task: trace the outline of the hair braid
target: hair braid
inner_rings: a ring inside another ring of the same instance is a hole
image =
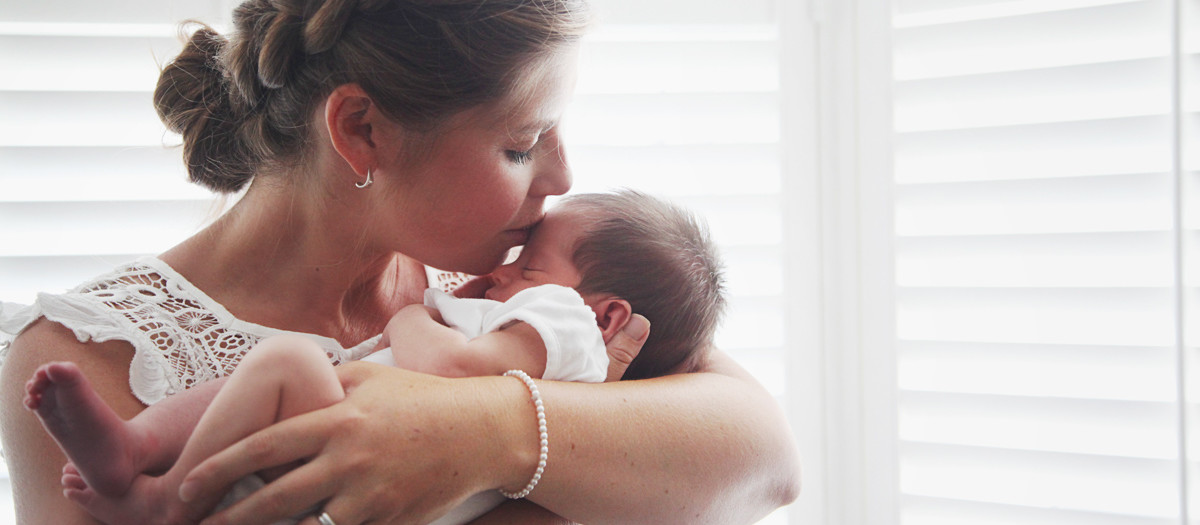
[[[306,53],[315,54],[330,51],[338,41],[355,11],[356,0],[330,0],[323,3],[308,20],[304,28],[304,48]]]
[[[183,139],[183,157],[192,181],[219,193],[232,193],[240,189],[253,174],[252,155],[239,139],[240,113],[231,102],[221,67],[216,58],[228,45],[227,40],[207,26],[202,26],[191,35],[180,54],[163,69],[153,96],[156,111],[168,129],[181,135]]]
[[[184,136],[184,151],[191,179],[218,192],[240,191],[263,167],[295,165],[304,161],[313,107],[339,85],[357,82],[386,116],[415,132],[432,132],[451,115],[512,93],[536,60],[577,39],[586,25],[586,0],[247,0],[233,11],[233,31],[227,40],[206,27],[195,33],[182,53],[162,71],[154,102],[164,123]]]
[[[301,41],[304,24],[300,14],[281,12],[275,14],[269,25],[261,45],[261,49],[258,54],[258,78],[262,85],[269,89],[280,89],[287,81],[293,65],[297,59],[296,55],[304,47]]]

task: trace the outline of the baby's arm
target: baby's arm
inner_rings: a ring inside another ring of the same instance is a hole
[[[418,305],[404,307],[390,322],[385,331],[384,344],[389,344],[397,366],[410,370],[447,377],[464,377],[502,374],[509,369],[521,369],[535,377],[542,377],[546,367],[546,346],[537,330],[524,322],[514,322],[494,332],[484,334],[472,339],[442,323],[440,314],[434,309]]]

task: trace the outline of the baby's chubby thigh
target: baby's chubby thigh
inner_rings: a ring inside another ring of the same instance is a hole
[[[266,338],[249,350],[223,389],[235,391],[240,403],[251,404],[240,409],[245,412],[258,412],[254,417],[261,424],[278,421],[327,407],[344,399],[345,393],[328,355],[315,341],[301,335],[288,334]],[[269,410],[269,414],[260,413],[264,407]]]
[[[285,384],[303,379],[323,379],[327,376],[332,376],[336,379],[329,356],[322,347],[310,338],[295,334],[285,334],[268,337],[262,340],[249,350],[238,365],[233,375],[253,375],[259,382],[277,377],[281,384]]]
[[[230,383],[247,384],[245,402],[273,408],[274,414],[270,416],[260,416],[272,421],[261,421],[258,425],[265,428],[269,424],[327,407],[344,399],[345,394],[329,357],[323,348],[310,338],[299,335],[286,334],[263,339],[248,352],[230,379]],[[259,472],[260,476],[268,481],[275,479],[299,465],[294,463]]]

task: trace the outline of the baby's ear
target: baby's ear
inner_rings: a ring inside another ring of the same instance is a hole
[[[606,344],[611,340],[614,335],[621,331],[630,320],[633,312],[628,301],[614,296],[594,301],[589,301],[596,316],[598,326],[602,333],[603,339]]]

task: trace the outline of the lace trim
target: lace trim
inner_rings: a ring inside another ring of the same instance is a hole
[[[15,335],[42,315],[73,330],[80,342],[122,340],[131,343],[136,352],[130,367],[130,387],[139,400],[148,405],[200,383],[230,374],[247,351],[263,338],[287,332],[239,320],[160,260],[150,257],[121,267],[65,294],[40,294],[34,305],[27,307],[4,304],[0,312],[0,330]],[[376,336],[349,349],[343,348],[335,339],[302,333],[323,347],[333,364],[359,359],[373,349],[380,336]],[[0,360],[7,354],[6,341],[0,349]]]
[[[439,270],[430,267],[426,267],[426,274],[429,287],[438,289],[449,294],[476,276],[460,272],[451,272]]]

